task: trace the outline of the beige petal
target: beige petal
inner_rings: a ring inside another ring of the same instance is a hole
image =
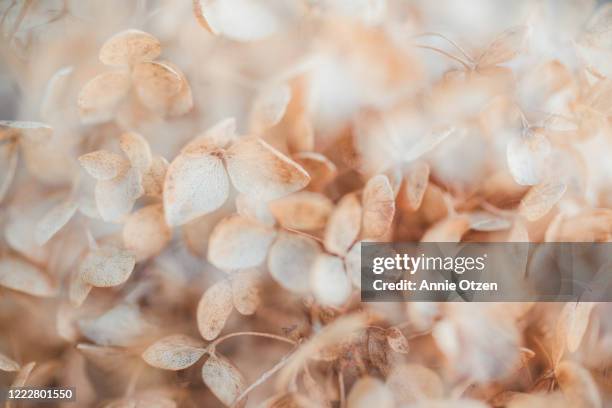
[[[200,24],[213,34],[222,35],[237,41],[253,41],[260,40],[275,33],[282,27],[285,20],[275,13],[275,7],[282,3],[258,0],[251,1],[239,0],[227,0],[222,2],[211,0],[194,0],[194,10]]]
[[[125,172],[112,180],[101,180],[97,182],[95,189],[95,198],[98,211],[103,220],[109,222],[119,222],[123,220],[125,216],[129,214],[135,202],[144,192],[142,185],[142,177],[136,168],[130,168]]]
[[[566,190],[566,186],[564,183],[551,181],[553,182],[546,182],[532,187],[529,191],[523,198],[519,207],[520,214],[528,220],[533,221],[537,220],[547,214],[562,197]]]
[[[383,175],[379,175],[370,179],[364,188],[362,201],[363,201],[363,224],[362,236],[368,238],[376,238],[385,234],[391,226],[395,210],[395,199],[393,191],[387,177]]]
[[[575,362],[567,361],[562,361],[555,369],[555,376],[563,393],[572,407],[584,407],[595,408],[602,407],[602,400],[598,390],[597,385],[589,371]]]
[[[231,279],[233,304],[237,311],[244,315],[253,315],[261,302],[260,294],[261,278],[259,271],[255,269],[248,269],[231,273]]]
[[[362,377],[355,383],[351,389],[347,399],[347,408],[370,408],[374,407],[381,408],[391,408],[395,407],[393,395],[384,382],[374,377]]]
[[[360,202],[355,194],[346,194],[339,202],[330,217],[326,228],[324,238],[325,247],[329,252],[344,256],[357,238],[361,227],[362,213],[362,208]]]
[[[276,221],[273,214],[270,212],[269,203],[244,194],[238,194],[235,203],[237,213],[242,216],[254,220],[271,227],[275,225]]]
[[[332,201],[322,194],[305,191],[301,191],[269,203],[270,210],[279,223],[286,228],[305,231],[317,230],[323,228],[326,224],[328,218],[334,207]]]
[[[107,40],[100,49],[99,57],[100,61],[106,65],[113,66],[119,66],[130,65],[144,61],[150,61],[155,59],[161,54],[161,44],[153,35],[136,29],[129,29],[116,34]]]
[[[34,265],[16,257],[10,256],[4,256],[0,261],[0,285],[7,288],[34,296],[41,297],[54,297],[57,293],[57,289],[48,276],[40,269]]]
[[[154,204],[142,208],[130,214],[126,219],[123,229],[123,240],[125,248],[135,254],[137,262],[139,262],[155,255],[162,251],[171,238],[172,232],[165,221],[163,209],[161,204]]]
[[[70,82],[73,77],[74,67],[72,66],[65,66],[56,71],[54,75],[50,79],[47,84],[40,108],[41,116],[45,121],[49,121],[65,112],[65,102],[70,84]]]
[[[194,102],[193,100],[193,96],[189,82],[184,74],[176,65],[170,63],[166,63],[171,67],[181,76],[181,86],[178,92],[169,101],[165,114],[172,117],[183,115],[189,112],[193,107]]]
[[[291,98],[291,88],[285,84],[278,85],[269,87],[261,91],[256,97],[251,108],[250,119],[250,128],[257,134],[279,123],[284,115]]]
[[[405,196],[411,209],[415,211],[420,207],[429,182],[430,168],[427,163],[420,161],[411,166],[404,176]]]
[[[464,233],[468,231],[470,225],[469,218],[465,216],[452,216],[454,217],[449,217],[442,220],[430,227],[421,238],[421,242],[459,242]]]
[[[211,263],[219,268],[226,270],[242,269],[256,266],[262,263],[265,259],[269,248],[276,235],[274,230],[255,221],[236,215],[223,219],[214,229],[210,238],[208,250],[208,258]]]
[[[392,350],[398,353],[405,354],[409,352],[410,347],[407,339],[401,331],[394,327],[392,327],[386,330],[386,337],[388,345],[390,346]]]
[[[82,167],[93,177],[98,180],[110,180],[116,177],[127,169],[129,165],[129,162],[119,154],[103,150],[93,151],[79,157],[79,161]]]
[[[0,371],[11,372],[19,371],[20,367],[20,365],[15,361],[5,355],[1,353],[0,354]]]
[[[399,364],[392,369],[386,380],[388,386],[395,397],[397,404],[408,404],[420,401],[426,401],[443,398],[444,392],[444,386],[439,376],[432,370],[424,366],[416,364],[407,364]]]
[[[221,120],[196,137],[183,147],[181,153],[198,156],[205,152],[228,148],[229,145],[237,140],[236,129],[236,122],[235,118],[229,117]]]
[[[36,364],[35,362],[31,362],[21,367],[19,371],[11,384],[11,388],[16,387],[24,387],[26,384]]]
[[[89,284],[96,287],[108,287],[120,285],[128,279],[134,269],[135,263],[135,255],[130,251],[120,249],[113,246],[104,246],[90,251],[82,262],[80,268],[83,280]]]
[[[216,338],[222,330],[227,320],[233,309],[232,287],[227,280],[223,280],[216,283],[207,289],[202,296],[198,304],[197,311],[197,322],[200,333],[205,340],[212,340]]]
[[[154,367],[173,371],[185,369],[193,365],[206,353],[201,342],[186,335],[178,334],[165,337],[157,341],[150,346],[142,353],[142,357],[145,362]]]
[[[306,186],[310,179],[306,171],[293,161],[272,147],[261,139],[249,137],[241,140],[234,144],[228,151],[227,164],[228,172],[234,185],[238,191],[265,201],[277,199],[299,190]]]
[[[146,337],[152,333],[153,328],[143,317],[137,305],[125,303],[122,303],[96,317],[88,319],[82,319],[78,321],[78,325],[83,335],[98,345],[128,347],[138,344]]]
[[[152,159],[151,167],[142,175],[142,184],[145,195],[155,197],[162,197],[164,182],[169,164],[165,158],[156,155]]]
[[[351,284],[345,272],[342,259],[331,255],[323,254],[319,254],[316,259],[311,270],[311,287],[317,301],[324,305],[335,306],[340,306],[347,300],[351,293]]]
[[[315,152],[301,152],[294,155],[293,158],[297,163],[301,165],[310,176],[310,181],[307,188],[312,191],[321,191],[337,176],[337,169],[335,164],[323,155]]]
[[[165,115],[168,111],[173,97],[179,94],[183,87],[183,76],[172,66],[164,62],[158,61],[140,63],[133,68],[132,77],[141,103],[149,109],[154,112]]]
[[[361,245],[362,241],[357,241],[351,248],[347,254],[344,260],[345,268],[350,279],[353,285],[357,288],[361,288]]]
[[[300,294],[307,294],[310,290],[310,272],[316,259],[317,255],[321,253],[319,246],[313,239],[301,235],[285,232],[281,232],[276,240],[270,249],[268,260],[268,268],[271,275],[281,286],[293,292]]]
[[[181,154],[170,164],[166,176],[163,195],[166,221],[170,226],[182,225],[198,217],[211,212],[222,206],[227,199],[229,192],[229,182],[226,171],[220,158],[212,154],[206,154],[198,156]]]
[[[470,222],[470,229],[477,231],[488,231],[486,232],[506,230],[512,226],[512,221],[507,219],[487,212],[481,211],[477,211],[468,214]]]
[[[226,358],[218,354],[211,354],[202,367],[202,377],[204,382],[213,394],[226,406],[230,406],[235,399],[246,389],[246,380],[237,368]],[[246,397],[239,404],[234,407],[241,408],[246,404]]]
[[[521,185],[535,185],[541,182],[546,175],[548,164],[547,160],[551,153],[551,146],[546,136],[540,133],[532,132],[525,132],[522,136],[514,137],[508,142],[506,153],[507,160],[510,171],[515,181]]]
[[[420,158],[432,150],[450,136],[457,132],[457,129],[451,127],[446,129],[437,130],[428,135],[418,138],[416,142],[408,150],[402,157],[405,162],[409,162]]]
[[[567,345],[568,352],[575,352],[580,345],[587,330],[591,313],[596,303],[590,302],[568,302],[564,307],[557,322],[557,335],[561,334],[567,337],[563,340]]]
[[[121,149],[128,158],[132,166],[138,169],[143,174],[148,171],[152,164],[152,156],[148,141],[141,135],[135,132],[125,132],[120,137],[120,145]]]
[[[509,29],[500,34],[488,47],[478,60],[478,66],[482,68],[499,64],[511,60],[523,50],[527,37],[529,34],[530,30],[528,26],[517,26]]]
[[[131,81],[129,73],[121,71],[113,71],[100,74],[85,84],[79,93],[77,103],[81,120],[85,124],[96,124],[106,122],[113,119],[120,104],[127,95],[131,85]]]
[[[37,222],[35,233],[35,239],[38,245],[43,245],[48,241],[61,229],[68,223],[75,213],[78,207],[78,203],[71,198],[60,203],[49,210],[41,220]]]
[[[199,257],[204,258],[206,257],[208,250],[208,243],[212,232],[214,228],[221,220],[234,212],[228,209],[227,202],[226,205],[217,210],[212,213],[199,217],[182,226],[183,237],[187,245],[189,250]]]
[[[16,171],[18,160],[18,145],[16,141],[8,141],[4,142],[0,142],[0,203],[2,202],[6,195],[12,182]]]

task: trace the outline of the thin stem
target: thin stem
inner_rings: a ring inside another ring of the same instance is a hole
[[[425,45],[421,45],[417,44],[415,47],[424,49],[428,49],[439,53],[455,61],[460,63],[467,70],[471,70],[471,69],[470,65],[460,58],[445,51],[435,47]]]
[[[454,41],[442,34],[434,32],[427,32],[419,34],[413,36],[413,38],[417,38],[427,36],[433,36],[441,38],[445,40],[450,44],[456,48],[468,61],[472,62],[474,61],[472,57],[459,45]]]
[[[338,372],[338,382],[340,398],[340,408],[346,408],[345,390],[345,386],[342,372],[340,369]]]
[[[21,24],[32,2],[32,0],[25,0],[25,1],[22,7],[10,34],[8,35],[8,39],[7,43],[10,44],[14,36],[18,31]]]
[[[270,369],[261,375],[259,379],[254,382],[243,391],[234,401],[230,406],[230,408],[234,408],[254,389],[266,381],[274,374],[286,364],[289,359],[293,354],[293,352],[287,354],[276,364]]]
[[[248,336],[263,337],[273,339],[287,343],[296,346],[298,343],[292,340],[282,336],[276,335],[270,333],[260,332],[234,332],[236,333],[231,333],[224,336],[220,337],[213,342],[208,345],[208,348],[212,351],[222,342],[230,338],[240,336]]]

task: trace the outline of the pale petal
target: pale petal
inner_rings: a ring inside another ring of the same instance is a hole
[[[129,162],[119,154],[103,150],[93,151],[79,157],[79,161],[82,167],[93,177],[98,180],[110,180],[116,177],[127,169],[129,165]]]
[[[516,182],[521,185],[534,185],[539,183],[545,177],[548,166],[547,160],[551,152],[551,146],[546,136],[540,133],[528,132],[520,136],[512,138],[508,143],[506,153],[508,166],[513,177]]]
[[[226,270],[242,269],[256,266],[262,263],[265,259],[269,248],[276,235],[274,230],[255,221],[236,215],[224,219],[216,226],[211,235],[208,250],[208,261],[219,268]]]
[[[16,141],[12,142],[8,141],[6,142],[0,142],[0,203],[2,202],[8,191],[14,177],[17,166],[18,158],[18,145]]]
[[[184,224],[198,217],[211,212],[222,206],[227,199],[229,192],[229,182],[226,171],[220,158],[212,154],[206,154],[198,156],[181,154],[171,163],[166,175],[163,196],[166,221],[172,226]]]
[[[78,207],[78,203],[72,199],[69,199],[60,203],[47,212],[43,218],[37,223],[35,233],[35,239],[38,245],[43,245],[48,241],[61,229],[68,223],[75,213]]]
[[[49,141],[53,133],[53,129],[48,125],[40,122],[20,121],[12,121],[0,120],[0,141],[21,136],[28,139],[30,142],[43,143]]]
[[[545,183],[533,186],[523,198],[519,207],[519,213],[529,221],[535,221],[547,214],[552,208],[562,197],[566,190],[566,186],[564,183],[556,182],[545,182]]]
[[[274,126],[280,122],[285,113],[291,97],[291,89],[285,84],[278,85],[269,87],[260,92],[254,100],[250,115],[251,129],[256,132],[259,132]]]
[[[286,197],[270,202],[269,206],[272,213],[279,223],[286,228],[307,231],[317,230],[323,228],[326,224],[333,207],[332,201],[322,194],[306,191],[295,193]]]
[[[483,68],[489,66],[496,65],[511,60],[523,50],[528,35],[530,31],[529,26],[517,26],[509,29],[500,34],[478,59],[478,66]]]
[[[129,73],[121,71],[113,71],[100,74],[85,84],[79,93],[77,102],[81,119],[84,124],[96,124],[106,122],[113,119],[120,104],[127,95],[131,85],[131,81]]]
[[[172,232],[165,221],[163,209],[161,204],[154,204],[142,208],[134,212],[127,216],[123,229],[123,240],[125,248],[135,254],[137,261],[141,261],[157,254],[164,248],[171,238]]]
[[[248,269],[231,273],[231,279],[233,304],[237,311],[244,315],[253,315],[261,302],[260,294],[261,278],[259,271],[256,269]]]
[[[169,164],[167,160],[160,156],[154,156],[152,159],[152,163],[148,170],[142,175],[142,184],[145,195],[156,197],[162,197],[164,182]]]
[[[227,164],[228,172],[234,185],[238,191],[265,201],[277,199],[299,190],[307,185],[310,178],[304,169],[296,163],[260,139],[248,137],[234,144],[228,151]]]
[[[36,266],[16,257],[10,256],[6,256],[0,259],[0,286],[31,295],[39,297],[54,297],[57,293],[57,289],[49,277],[40,269]]]
[[[385,234],[391,226],[395,210],[395,199],[393,191],[387,177],[383,175],[379,175],[370,179],[364,188],[363,195],[363,225],[362,236],[368,238],[376,238]]]
[[[355,194],[348,194],[342,198],[335,209],[330,216],[325,233],[324,239],[325,247],[330,252],[340,255],[345,255],[359,234],[361,226],[362,214],[362,208],[360,203]]]
[[[395,407],[395,402],[392,394],[385,384],[379,379],[372,377],[362,377],[352,387],[347,399],[347,408],[369,408],[373,407],[382,408],[391,408]]]
[[[10,372],[19,371],[20,367],[20,365],[15,361],[5,355],[1,353],[0,354],[0,371]]]
[[[125,172],[112,180],[101,180],[97,182],[95,189],[95,197],[98,211],[103,220],[109,222],[118,222],[122,221],[124,217],[130,213],[135,202],[144,192],[142,185],[142,177],[136,168],[131,168]]]
[[[317,301],[324,305],[333,306],[341,306],[348,298],[351,293],[351,284],[345,272],[342,259],[331,255],[321,254],[317,256],[311,271],[311,287]]]
[[[194,364],[204,355],[205,351],[201,342],[186,335],[178,334],[165,337],[157,341],[147,348],[142,354],[142,359],[152,366],[163,369],[176,371],[190,367]]]
[[[442,398],[444,394],[444,385],[436,372],[424,366],[416,364],[408,364],[404,363],[396,366],[392,369],[386,380],[388,386],[394,395],[397,403],[408,404],[420,401],[425,401]]]
[[[128,279],[134,269],[135,263],[135,257],[132,252],[112,246],[104,246],[90,251],[80,265],[81,275],[85,282],[93,286],[100,287],[107,287],[120,285]]]
[[[244,194],[238,194],[235,203],[237,213],[244,217],[258,221],[268,226],[274,226],[276,223],[274,216],[271,212],[269,207],[269,203]]]
[[[310,176],[310,181],[307,187],[307,189],[314,191],[321,191],[337,176],[337,169],[335,164],[323,155],[315,152],[301,152],[294,155],[293,158],[297,163],[301,165]]]
[[[106,65],[113,66],[131,65],[143,61],[148,61],[153,60],[159,56],[161,52],[161,44],[153,35],[136,29],[129,29],[116,34],[107,40],[103,45],[100,51],[99,56],[100,61]]]
[[[65,109],[64,105],[66,96],[71,78],[75,68],[71,66],[67,66],[59,69],[51,78],[48,82],[45,91],[41,104],[41,117],[46,121],[48,121],[56,115],[61,115]]]
[[[226,406],[230,406],[235,399],[246,389],[246,380],[240,372],[229,360],[218,354],[213,354],[208,357],[202,368],[202,377],[204,382],[214,395]],[[234,408],[242,408],[247,403],[245,398]]]
[[[577,407],[603,407],[601,396],[598,390],[597,384],[588,370],[577,363],[572,361],[562,361],[555,369],[555,377],[564,395],[570,406]]]
[[[470,222],[470,228],[477,231],[499,231],[508,229],[512,226],[512,222],[505,218],[497,216],[487,212],[481,211],[477,211],[469,214],[468,215]]]
[[[152,164],[152,156],[148,141],[141,135],[135,132],[125,132],[120,137],[120,145],[121,149],[128,158],[132,166],[138,169],[143,175],[148,171]]]
[[[183,238],[189,250],[199,257],[205,258],[208,251],[208,245],[211,234],[215,226],[224,218],[233,213],[234,212],[230,210],[227,202],[225,206],[209,214],[197,218],[182,226]]]
[[[235,118],[229,117],[221,120],[196,137],[183,147],[181,153],[198,156],[205,152],[221,149],[225,149],[229,145],[237,140],[236,129],[236,122]]]
[[[429,182],[430,168],[427,163],[420,161],[411,166],[405,175],[404,182],[405,196],[411,209],[415,211],[420,207]]]
[[[353,285],[357,288],[361,288],[361,242],[363,241],[358,241],[352,246],[350,250],[347,254],[344,260],[345,268],[350,279]]]
[[[152,332],[152,325],[145,321],[137,305],[124,303],[116,306],[97,317],[89,319],[83,319],[79,320],[78,325],[83,335],[100,346],[115,346],[128,347],[136,345]]]
[[[197,322],[200,333],[205,340],[212,340],[216,338],[222,330],[227,320],[233,309],[232,288],[230,284],[227,280],[222,280],[213,285],[206,290],[199,301],[197,309]]]
[[[268,268],[271,276],[283,287],[293,292],[300,294],[307,294],[310,290],[310,273],[317,255],[321,253],[319,245],[312,239],[301,235],[285,232],[281,232],[276,240],[270,249],[268,260]]]
[[[164,115],[168,112],[173,97],[179,94],[183,87],[183,79],[182,74],[169,64],[161,61],[154,61],[141,63],[135,66],[132,73],[132,77],[141,103],[153,112]]]

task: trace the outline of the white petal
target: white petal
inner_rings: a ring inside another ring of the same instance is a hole
[[[141,63],[135,66],[133,71],[132,76],[140,102],[149,109],[154,112],[164,115],[168,113],[173,98],[180,93],[183,88],[184,80],[182,74],[169,64],[161,61],[155,61]]]
[[[229,174],[234,185],[238,191],[258,198],[262,200],[267,201],[279,198],[301,189],[307,185],[310,178],[303,168],[259,138],[247,138],[237,142],[228,150],[227,165]]]
[[[202,368],[202,377],[204,382],[216,397],[226,406],[230,406],[235,399],[246,389],[246,380],[240,372],[229,360],[218,354],[213,354],[208,357]],[[241,408],[245,406],[246,398],[234,407]]]
[[[340,255],[344,256],[359,234],[362,220],[362,208],[355,194],[346,194],[339,202],[331,215],[325,232],[324,241],[326,249],[331,252]]]
[[[142,31],[134,29],[129,29],[116,34],[105,42],[100,50],[99,57],[100,61],[106,65],[115,66],[129,65],[143,61],[149,61],[158,57],[161,52],[161,43],[152,35]]]
[[[163,193],[163,186],[169,164],[167,160],[160,156],[154,156],[152,159],[152,163],[148,170],[142,175],[142,186],[146,195],[156,197],[161,197]]]
[[[56,295],[57,289],[46,274],[36,266],[16,257],[10,256],[6,256],[0,259],[0,285],[13,290],[22,292],[31,295],[41,297],[52,297]]]
[[[141,135],[135,132],[125,132],[120,137],[120,145],[121,149],[127,156],[132,166],[138,169],[143,174],[148,171],[152,163],[152,156],[148,141]]]
[[[39,245],[43,245],[48,241],[63,227],[68,223],[75,213],[78,206],[77,202],[71,199],[69,199],[60,203],[47,212],[43,218],[36,225],[35,237],[36,241]]]
[[[387,386],[379,379],[372,377],[362,377],[352,387],[347,399],[347,408],[367,408],[371,407],[384,408],[391,408],[395,407],[395,403],[393,395]]]
[[[131,304],[119,304],[101,315],[90,319],[82,319],[77,323],[83,335],[97,344],[104,346],[116,346],[127,347],[132,346],[140,342],[146,335],[150,334],[152,330],[152,326],[144,320],[138,306]]]
[[[258,221],[267,226],[274,226],[276,222],[273,214],[271,213],[268,202],[262,201],[250,196],[243,194],[238,194],[235,203],[237,213],[242,216],[248,218]]]
[[[226,280],[222,280],[213,285],[206,290],[199,301],[197,309],[197,320],[198,328],[203,338],[207,340],[212,340],[216,338],[222,330],[227,320],[233,309],[232,289],[230,283]]]
[[[523,198],[519,207],[520,214],[530,221],[534,221],[542,217],[549,212],[552,208],[562,197],[566,190],[566,186],[564,183],[556,182],[546,182],[532,187],[529,191]]]
[[[81,275],[85,282],[97,287],[107,287],[120,285],[128,279],[134,269],[135,263],[135,257],[132,252],[120,249],[113,246],[105,246],[94,250],[90,251],[80,265]]]
[[[211,212],[222,206],[227,199],[229,192],[229,182],[226,171],[220,158],[213,154],[205,154],[198,156],[181,154],[171,163],[166,175],[163,194],[165,214],[167,223],[172,226],[184,224],[198,217]]]
[[[268,260],[268,268],[271,276],[283,287],[293,292],[300,294],[307,294],[310,290],[310,272],[317,256],[321,251],[319,245],[312,239],[301,235],[285,232],[281,232],[276,240],[270,249]]]
[[[258,94],[253,104],[250,115],[250,128],[257,132],[262,131],[279,123],[284,115],[291,97],[291,89],[285,84],[281,84],[264,89]]]
[[[405,189],[405,195],[411,209],[416,211],[420,207],[426,190],[428,185],[430,170],[429,164],[420,161],[414,164],[407,172],[404,179]]]
[[[78,160],[85,170],[93,177],[98,180],[110,180],[116,177],[123,172],[127,170],[129,163],[119,154],[103,150],[99,150],[80,156]]]
[[[548,164],[547,160],[551,152],[551,146],[546,136],[540,133],[531,132],[527,132],[520,136],[512,138],[508,143],[506,153],[508,166],[513,177],[516,182],[521,185],[533,185],[537,184],[545,177]]]
[[[335,256],[325,254],[321,254],[317,256],[311,272],[311,287],[317,301],[324,305],[335,306],[340,306],[346,301],[351,293],[351,284],[345,272],[343,263],[341,259]]]
[[[500,34],[478,59],[478,63],[479,67],[485,67],[499,64],[510,60],[520,53],[525,45],[525,41],[530,31],[528,26],[517,26],[509,29]]]
[[[189,367],[194,364],[204,355],[205,351],[201,342],[188,336],[179,334],[165,337],[157,341],[147,348],[142,354],[142,358],[151,366],[168,370],[181,370]]]
[[[163,209],[161,204],[154,204],[142,208],[130,214],[126,219],[123,229],[123,240],[125,248],[134,253],[138,262],[158,254],[163,249],[170,240],[172,232],[165,222]]]
[[[0,371],[11,372],[17,371],[20,369],[20,365],[12,359],[1,353],[0,354]]]
[[[129,73],[120,71],[114,71],[101,74],[95,77],[85,84],[79,93],[77,103],[79,108],[79,112],[82,122],[86,124],[94,124],[106,122],[114,118],[116,112],[120,104],[128,93],[131,83]]]
[[[211,263],[219,268],[226,270],[242,269],[256,266],[262,263],[265,259],[269,248],[276,235],[274,230],[255,221],[236,215],[224,219],[216,226],[211,235],[208,250],[208,258]]]
[[[253,269],[240,270],[231,274],[231,284],[232,288],[233,304],[237,311],[244,315],[251,315],[255,313],[261,301],[259,290],[261,285],[261,277],[259,271],[253,268]]]
[[[111,222],[118,222],[122,221],[124,217],[130,213],[135,202],[144,192],[142,185],[142,177],[139,171],[135,168],[131,168],[112,180],[101,180],[97,182],[95,189],[95,196],[98,211],[104,221]]]
[[[395,210],[395,199],[393,191],[387,177],[383,175],[379,175],[370,179],[365,186],[363,193],[363,227],[362,236],[366,238],[376,238],[385,234],[391,226]]]
[[[307,191],[301,191],[269,203],[270,210],[280,224],[286,228],[307,231],[317,230],[324,227],[333,208],[333,203],[325,196],[321,194]]]

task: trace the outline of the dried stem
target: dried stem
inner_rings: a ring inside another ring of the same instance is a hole
[[[423,32],[412,37],[416,38],[428,36],[433,36],[441,38],[448,42],[450,44],[458,50],[468,61],[473,62],[474,60],[461,46],[454,41],[442,34],[434,32]]]
[[[292,340],[282,336],[276,335],[270,333],[260,332],[234,332],[218,338],[214,341],[208,345],[209,352],[213,353],[216,347],[222,342],[226,340],[234,337],[243,336],[248,336],[263,337],[273,339],[287,343],[296,346],[298,343]]]
[[[455,61],[460,63],[466,70],[471,70],[472,68],[469,64],[460,58],[456,56],[438,48],[430,46],[425,45],[421,45],[419,44],[414,47],[431,50],[439,53]]]

